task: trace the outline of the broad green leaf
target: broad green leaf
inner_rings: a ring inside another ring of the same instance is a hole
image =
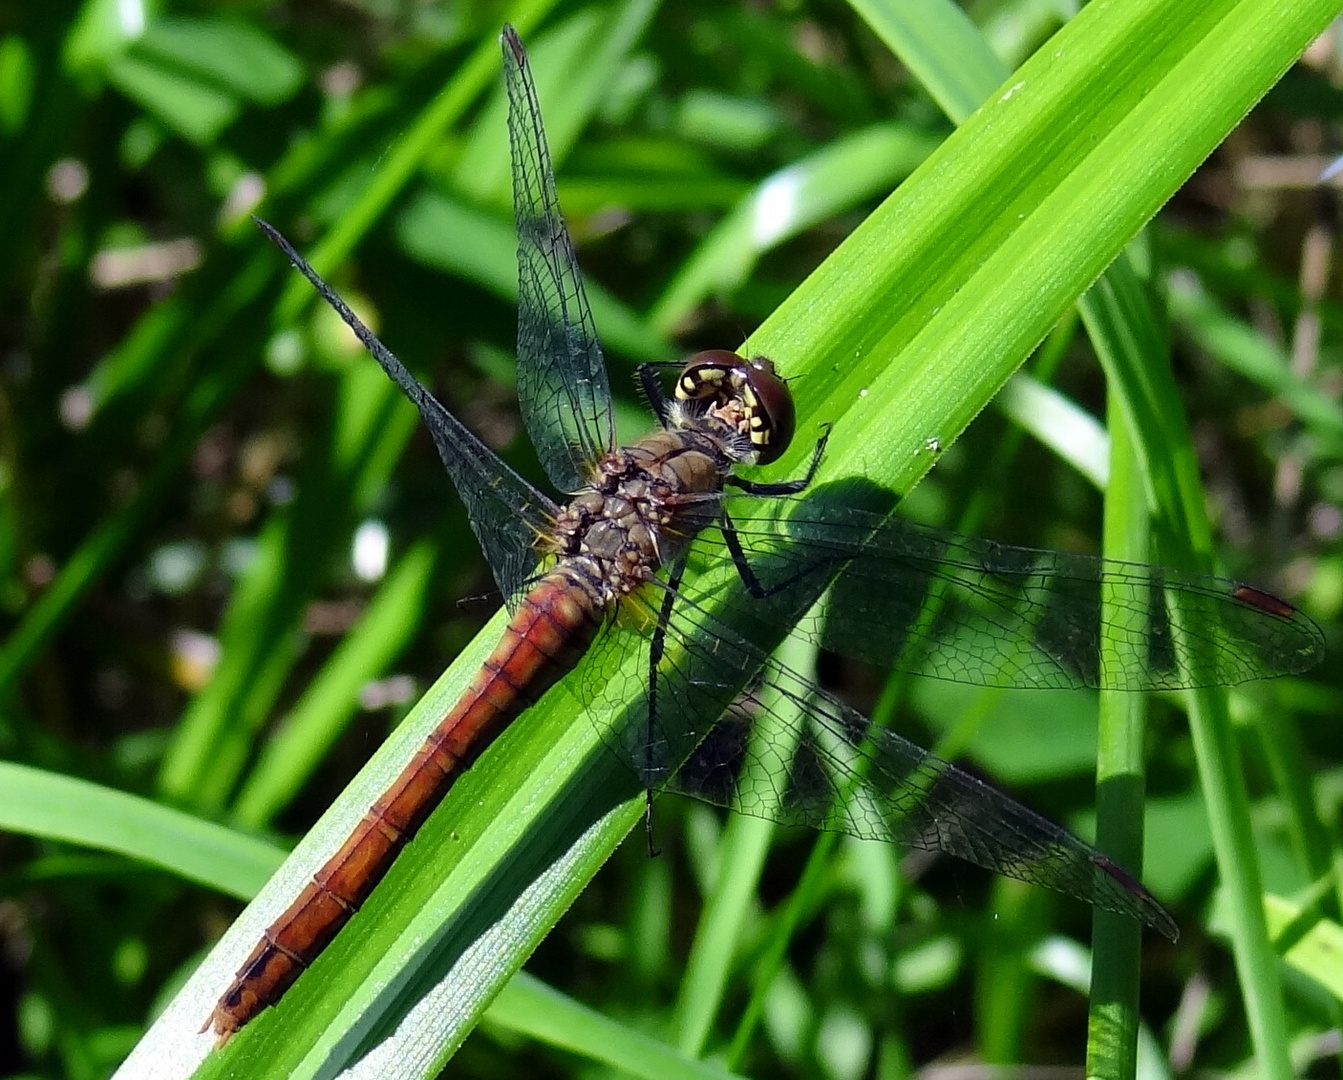
[[[140,797],[78,779],[9,762],[0,762],[0,830],[115,852],[159,866],[182,877],[239,898],[250,898],[274,871],[283,854],[272,845]]]

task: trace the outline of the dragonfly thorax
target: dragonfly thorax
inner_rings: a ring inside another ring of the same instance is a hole
[[[560,565],[583,577],[586,586],[605,603],[612,603],[641,586],[713,519],[716,497],[731,462],[721,453],[718,441],[696,430],[665,430],[604,456],[596,466],[591,486],[577,494],[556,516],[554,529],[545,541],[545,552],[559,557]]]
[[[734,461],[752,464],[767,464],[777,459],[788,446],[794,431],[794,411],[791,395],[769,359],[760,356],[749,361],[728,350],[710,350],[691,355],[678,377],[675,391],[676,407],[670,417],[673,427],[698,428],[718,438]]]

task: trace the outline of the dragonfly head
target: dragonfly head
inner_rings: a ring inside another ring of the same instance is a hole
[[[772,361],[763,357],[747,360],[729,350],[709,350],[692,355],[686,362],[676,382],[675,397],[680,402],[702,402],[709,411],[734,424],[749,440],[755,464],[768,464],[780,457],[791,441],[794,431],[794,405],[786,384],[776,373]]]

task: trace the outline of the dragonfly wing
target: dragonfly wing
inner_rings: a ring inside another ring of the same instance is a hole
[[[759,501],[736,496],[725,501],[746,559],[765,592],[764,611],[781,613],[797,606],[793,592],[814,593],[820,578],[832,582],[825,618],[805,621],[801,632],[821,647],[881,666],[973,684],[1010,687],[1162,690],[1236,683],[1306,670],[1323,658],[1323,634],[1309,618],[1286,602],[1234,580],[1076,554],[1022,548],[969,537],[844,505],[819,493],[790,500],[782,521],[771,517]]]
[[[645,783],[790,826],[799,825],[946,853],[999,873],[1071,894],[1100,908],[1130,916],[1174,938],[1177,932],[1170,916],[1139,883],[1083,841],[967,773],[853,711],[719,621],[702,606],[715,599],[687,588],[668,612],[652,597],[642,613],[644,629],[663,624],[666,646],[655,670],[648,670],[648,641],[642,642],[643,673],[633,660],[634,634],[614,630],[597,644],[611,662],[601,668],[625,673],[594,692],[628,704],[606,739]]]
[[[498,455],[453,416],[371,331],[321,277],[274,228],[258,219],[257,223],[352,330],[391,379],[415,405],[430,432],[444,464],[466,508],[470,522],[491,567],[495,580],[510,607],[537,566],[538,558],[534,543],[541,530],[548,530],[558,510],[552,501],[515,473]]]
[[[539,556],[535,545],[538,537],[551,531],[559,507],[511,469],[506,462],[463,425],[418,382],[418,392],[408,394],[416,404],[465,507],[473,531],[485,555],[502,595],[511,611],[538,569]]]
[[[543,467],[559,491],[573,493],[588,482],[593,462],[614,448],[612,409],[606,370],[573,245],[559,208],[553,171],[536,92],[524,50],[511,26],[503,34],[504,70],[509,103],[509,125],[519,272],[518,387],[522,416]]]
[[[1126,915],[1155,928],[1172,940],[1179,934],[1171,917],[1137,881],[1068,831],[964,771],[841,704],[800,675],[771,658],[763,665],[756,685],[736,701],[667,786],[752,816],[948,854],[1001,874],[1072,895],[1101,909]]]

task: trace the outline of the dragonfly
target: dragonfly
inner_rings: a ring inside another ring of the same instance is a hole
[[[853,710],[771,654],[787,629],[815,646],[888,668],[988,686],[1162,690],[1234,683],[1306,670],[1324,655],[1320,628],[1288,602],[1246,583],[1154,566],[1004,545],[919,525],[890,514],[893,499],[864,481],[814,485],[828,432],[820,433],[803,477],[762,483],[737,472],[777,460],[793,438],[796,417],[787,386],[769,359],[713,349],[688,358],[669,392],[654,365],[638,370],[660,430],[624,447],[616,444],[607,372],[573,245],[561,212],[536,90],[518,34],[505,26],[502,36],[519,269],[518,392],[521,415],[545,473],[568,502],[555,501],[515,472],[431,395],[274,228],[257,223],[349,326],[419,411],[469,517],[512,617],[501,639],[464,694],[345,841],[256,945],[206,1022],[222,1042],[275,1002],[354,914],[431,811],[502,729],[574,668],[579,697],[620,717],[601,734],[650,791],[670,790],[774,820],[945,853],[1005,875],[1054,889],[1177,937],[1175,921],[1135,877],[1077,837],[975,777]]]

